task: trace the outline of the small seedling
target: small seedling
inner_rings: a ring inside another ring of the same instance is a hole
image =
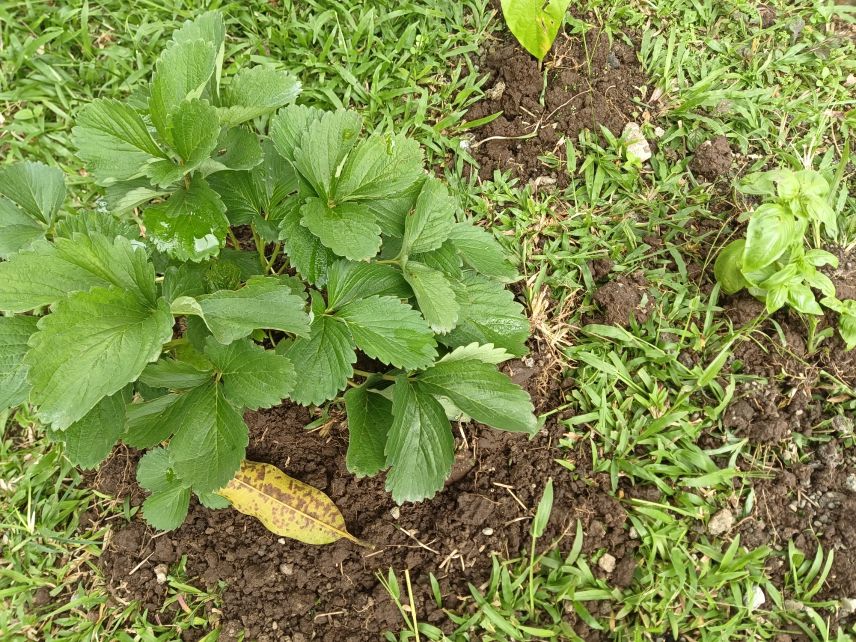
[[[502,12],[509,29],[521,45],[531,54],[541,62],[550,50],[561,27],[566,13],[571,0],[502,0],[501,4]]]
[[[821,305],[839,313],[839,329],[849,349],[856,347],[856,302],[837,300],[833,282],[818,268],[837,265],[837,258],[831,253],[819,248],[822,229],[829,236],[835,236],[837,229],[836,214],[828,202],[830,188],[826,180],[814,170],[777,170],[750,176],[742,186],[743,192],[764,197],[764,202],[749,214],[746,237],[732,241],[718,255],[715,265],[715,275],[725,293],[733,294],[743,289],[765,303],[768,313],[772,314],[786,305],[803,314],[820,316],[824,314]],[[813,233],[815,248],[807,248],[806,236],[810,229]],[[824,296],[819,303],[813,290],[817,290]]]

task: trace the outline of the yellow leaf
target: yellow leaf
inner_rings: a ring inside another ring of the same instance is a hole
[[[344,538],[363,546],[368,545],[347,532],[343,516],[330,498],[317,489],[290,477],[272,465],[244,460],[239,471],[226,487],[217,492],[228,499],[236,510],[257,518],[273,533],[311,544],[328,544]]]

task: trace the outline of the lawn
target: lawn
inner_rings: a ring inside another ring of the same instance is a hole
[[[108,97],[143,105],[157,61],[176,29],[208,8],[225,14],[224,78],[254,64],[294,74],[304,86],[297,103],[316,108],[357,110],[367,132],[403,133],[421,143],[429,172],[447,183],[459,221],[472,220],[495,237],[521,275],[510,287],[529,320],[528,354],[504,362],[503,372],[530,394],[540,422],[534,436],[496,431],[476,422],[453,421],[454,463],[449,481],[432,500],[397,505],[379,477],[354,477],[344,404],[285,404],[244,413],[249,432],[248,458],[268,462],[333,499],[351,533],[374,548],[343,541],[321,547],[282,538],[236,510],[209,510],[193,499],[184,525],[165,533],[146,525],[134,469],[140,453],[120,444],[101,467],[83,471],[68,461],[74,452],[48,440],[37,408],[26,403],[0,414],[0,640],[413,640],[842,641],[856,639],[856,564],[850,551],[856,534],[856,354],[838,334],[839,312],[799,313],[797,297],[772,313],[745,290],[730,294],[713,272],[722,248],[747,235],[749,216],[783,194],[759,195],[757,172],[814,170],[828,188],[821,196],[832,222],[806,232],[806,250],[828,250],[837,260],[809,283],[817,296],[828,279],[841,299],[856,299],[856,172],[851,157],[856,119],[856,6],[828,0],[573,0],[551,52],[540,66],[508,33],[496,3],[478,0],[461,3],[328,0],[129,4],[72,1],[0,3],[0,163],[34,159],[66,172],[65,213],[110,211],[113,201],[77,154],[71,132],[84,105]],[[246,242],[240,233],[228,243],[237,250]],[[268,132],[267,114],[252,121]],[[472,280],[459,301],[479,290]]]

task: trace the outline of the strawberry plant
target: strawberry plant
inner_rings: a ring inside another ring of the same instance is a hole
[[[302,405],[341,405],[350,431],[346,466],[357,476],[387,471],[386,486],[398,503],[429,498],[442,488],[455,456],[450,419],[470,418],[500,429],[531,434],[539,427],[528,395],[497,368],[502,361],[525,352],[529,326],[521,306],[504,286],[518,277],[491,234],[463,219],[445,185],[425,171],[420,145],[403,135],[365,131],[359,114],[344,110],[328,112],[294,104],[301,86],[290,73],[265,67],[246,67],[232,75],[223,73],[225,28],[221,15],[211,12],[181,26],[157,62],[149,91],[124,101],[97,99],[79,112],[73,134],[80,158],[104,193],[103,208],[76,213],[64,203],[65,187],[61,172],[33,162],[5,167],[0,176],[0,331],[0,407],[31,403],[52,439],[63,443],[71,461],[94,468],[119,441],[145,451],[136,476],[149,493],[143,515],[159,529],[175,528],[183,522],[192,493],[207,507],[226,506],[226,489],[241,468],[248,440],[243,411],[272,407],[287,399]]]
[[[720,252],[715,263],[715,275],[724,292],[733,294],[745,288],[751,294],[765,303],[767,311],[771,314],[786,305],[803,314],[820,316],[824,314],[821,304],[839,314],[839,330],[850,350],[856,345],[856,301],[838,301],[833,283],[819,268],[828,265],[837,267],[837,257],[818,247],[807,249],[806,236],[811,229],[815,246],[820,246],[822,229],[832,237],[837,231],[836,213],[828,202],[830,186],[820,174],[812,170],[778,170],[749,176],[741,188],[744,192],[763,197],[765,201],[749,214],[746,237],[732,241]],[[824,297],[818,303],[813,290],[819,291]]]

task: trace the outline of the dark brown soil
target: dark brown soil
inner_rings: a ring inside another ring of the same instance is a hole
[[[629,538],[624,509],[610,494],[609,477],[590,474],[590,462],[581,448],[574,474],[553,462],[561,429],[552,421],[533,440],[475,425],[457,426],[458,454],[451,482],[433,501],[396,507],[383,487],[383,478],[356,479],[345,470],[346,428],[337,425],[324,434],[303,429],[312,418],[305,408],[286,406],[274,410],[246,415],[251,430],[248,458],[275,464],[289,474],[326,492],[341,509],[350,532],[378,547],[372,551],[343,541],[323,548],[278,538],[263,528],[259,521],[231,510],[210,511],[194,504],[184,526],[172,533],[154,534],[139,517],[116,532],[101,562],[111,592],[117,600],[139,599],[155,614],[161,609],[166,589],[156,581],[155,567],[187,556],[187,571],[193,581],[213,587],[221,580],[227,583],[222,606],[223,640],[233,640],[244,627],[250,640],[326,640],[338,642],[378,641],[385,630],[402,628],[401,616],[375,575],[379,572],[410,570],[420,616],[448,630],[451,624],[430,597],[429,571],[440,580],[446,607],[459,605],[459,598],[468,595],[468,582],[478,586],[489,578],[493,551],[512,558],[528,547],[530,520],[548,476],[555,482],[555,506],[544,544],[559,536],[580,518],[586,532],[585,552],[608,551],[619,563],[608,578],[616,586],[628,586],[633,577],[636,542]],[[133,454],[118,451],[98,474],[98,489],[129,496],[133,505],[143,499],[133,480]],[[557,378],[538,359],[513,362],[509,369],[512,377],[528,386],[550,409],[556,406],[555,392],[544,395],[546,383]],[[586,640],[602,639],[580,621],[575,625]],[[600,605],[609,615],[610,604]],[[158,616],[169,621],[170,612]]]
[[[727,178],[732,167],[733,154],[726,136],[719,136],[701,144],[695,151],[694,156],[690,164],[690,169],[697,178],[701,178],[710,182],[714,182],[721,178]]]
[[[641,272],[637,272],[621,276],[601,286],[595,293],[593,298],[602,312],[602,319],[598,320],[603,323],[625,327],[629,327],[632,320],[642,324],[648,319],[653,309],[653,303],[649,298],[646,293],[649,284]]]
[[[811,354],[806,344],[807,329],[801,319],[785,311],[773,316],[781,331],[781,338],[771,322],[764,323],[751,338],[735,348],[734,355],[741,365],[742,372],[761,377],[767,380],[740,385],[724,419],[725,427],[754,443],[770,445],[769,478],[754,482],[755,510],[739,527],[743,544],[750,548],[767,545],[784,552],[791,541],[808,556],[814,556],[819,543],[828,552],[835,551],[834,562],[826,585],[819,595],[825,599],[856,599],[856,560],[851,552],[856,536],[856,522],[852,517],[856,508],[856,455],[850,447],[855,436],[852,411],[838,409],[851,398],[856,381],[856,351],[846,352],[843,342],[837,336],[824,342]],[[746,295],[732,298],[725,312],[736,326],[748,323],[763,311],[763,305]],[[856,274],[846,256],[842,256],[842,268],[831,274],[840,295],[856,289]],[[773,578],[780,580],[787,571],[785,558],[779,557],[771,570]],[[801,458],[795,444],[796,436],[805,443]],[[840,623],[853,620],[853,614],[842,613]],[[835,324],[832,315],[822,324]],[[839,382],[833,381],[822,372],[831,373]]]
[[[539,157],[552,153],[562,159],[566,155],[560,141],[563,136],[575,141],[582,130],[590,129],[598,134],[601,125],[618,136],[629,121],[639,120],[641,110],[635,103],[640,100],[640,89],[646,82],[635,48],[616,40],[611,43],[606,34],[593,30],[584,37],[566,37],[561,33],[544,63],[547,79],[545,88],[543,71],[539,69],[537,61],[509,37],[488,49],[480,69],[492,75],[486,98],[471,109],[466,118],[471,121],[502,112],[498,118],[474,131],[476,137],[471,152],[480,165],[479,174],[483,180],[491,179],[495,170],[510,171],[523,179],[565,187],[568,182],[568,174],[545,164]]]

